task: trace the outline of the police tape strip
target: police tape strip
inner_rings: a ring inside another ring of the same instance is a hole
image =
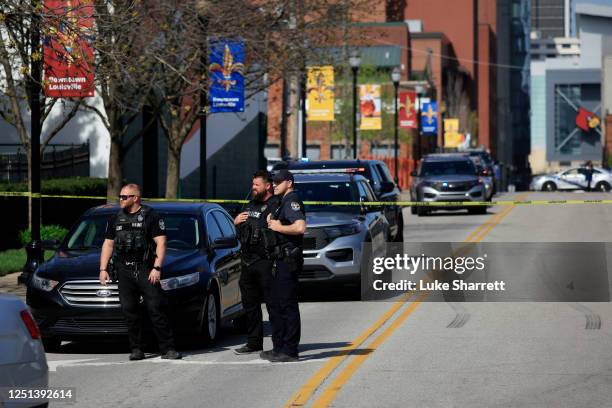
[[[550,205],[573,204],[612,204],[612,200],[596,199],[589,200],[521,200],[478,201],[422,202],[407,201],[389,202],[347,202],[325,201],[303,201],[307,205],[327,205],[362,206],[360,205],[381,206],[393,205],[402,206],[421,206],[444,207],[488,206],[498,205],[502,206],[513,205]],[[28,192],[0,192],[0,197],[22,197],[45,198],[78,199],[107,200],[107,197],[101,196],[52,195],[48,194],[32,194]],[[151,202],[186,202],[193,203],[246,204],[248,200],[203,199],[177,199],[155,198],[143,198],[143,200]]]

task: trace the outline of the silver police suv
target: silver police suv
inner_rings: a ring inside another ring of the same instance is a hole
[[[377,206],[324,204],[310,205],[306,204],[307,230],[304,236],[304,263],[303,270],[299,278],[301,284],[314,283],[318,285],[326,283],[359,285],[361,279],[362,257],[362,244],[372,244],[372,254],[384,253],[390,227],[382,208]],[[355,203],[376,201],[374,193],[367,179],[360,175],[348,172],[328,173],[305,169],[306,175],[298,170],[292,170],[295,178],[295,187],[303,201],[334,202],[351,202]]]
[[[473,161],[468,156],[453,154],[432,154],[424,157],[417,171],[412,173],[413,180],[410,192],[412,201],[432,202],[469,201],[483,201],[487,199],[484,181]],[[412,206],[411,211],[421,216],[425,215],[433,211],[442,209],[449,210],[467,209],[470,213],[485,214],[488,206],[470,206],[466,207],[452,206],[447,207],[433,206]]]

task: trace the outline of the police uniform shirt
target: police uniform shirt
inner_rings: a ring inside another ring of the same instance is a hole
[[[259,228],[267,228],[267,216],[274,213],[280,205],[281,199],[277,196],[272,196],[266,201],[252,200],[244,207],[244,211],[247,212],[248,216],[246,223]],[[249,248],[249,252],[253,254],[261,253],[262,248]]]
[[[290,225],[294,223],[298,220],[306,220],[304,204],[295,190],[286,194],[282,199],[281,206],[277,212],[277,216],[274,218],[280,221],[282,225]],[[297,247],[303,247],[303,235],[293,235],[283,234],[284,238]]]
[[[150,244],[154,243],[153,238],[160,236],[165,236],[166,234],[164,221],[155,210],[149,207],[142,206],[136,213],[128,213],[121,209],[124,222],[120,222],[119,218],[119,214],[114,214],[110,219],[108,223],[105,235],[105,239],[113,240],[114,241],[119,231],[131,230],[132,231],[146,231],[145,241]],[[124,255],[118,254],[120,261],[142,261],[142,254],[135,253]],[[155,254],[150,254],[151,260]]]

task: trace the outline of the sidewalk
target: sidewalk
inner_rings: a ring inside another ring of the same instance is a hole
[[[17,281],[17,277],[19,276],[21,272],[16,272],[0,277],[0,293],[7,293],[15,295],[25,299],[26,293],[26,287],[23,285],[18,285]]]

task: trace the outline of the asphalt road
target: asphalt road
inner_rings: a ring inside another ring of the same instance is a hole
[[[301,359],[297,363],[271,364],[254,356],[235,356],[231,350],[244,343],[241,334],[230,331],[225,332],[217,348],[205,349],[192,344],[181,361],[164,361],[155,356],[140,362],[128,362],[125,345],[113,343],[65,343],[60,353],[48,354],[51,387],[75,387],[78,406],[157,407],[280,407],[287,406],[388,407],[599,407],[612,405],[612,308],[609,302],[543,302],[524,301],[498,302],[435,302],[413,296],[406,302],[335,301],[347,296],[330,292],[324,295],[311,296],[301,304],[302,326]],[[405,240],[409,242],[492,242],[501,243],[538,242],[612,242],[612,206],[608,205],[493,206],[486,215],[445,212],[426,217],[415,217],[405,210]],[[548,199],[611,198],[610,194],[530,193],[528,199]],[[516,272],[509,267],[497,272],[510,278]],[[518,193],[497,198],[526,197]],[[265,348],[272,346],[267,336]]]

